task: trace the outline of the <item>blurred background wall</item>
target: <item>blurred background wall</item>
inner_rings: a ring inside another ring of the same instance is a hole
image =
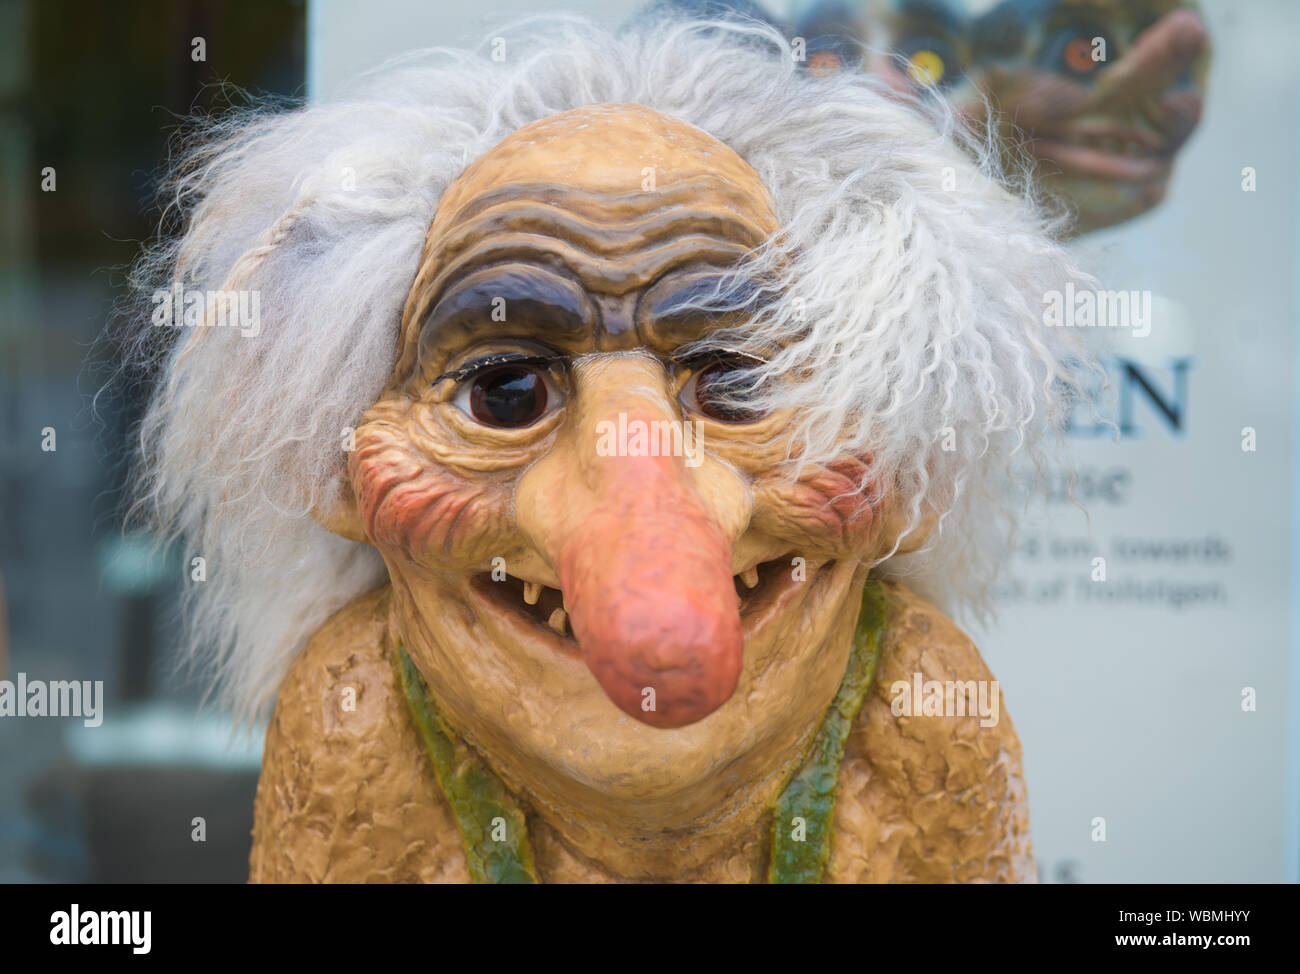
[[[176,624],[170,610],[183,577],[181,558],[123,530],[119,519],[130,425],[140,413],[145,386],[115,374],[112,355],[91,345],[110,325],[127,266],[156,229],[155,177],[181,116],[244,103],[240,88],[267,94],[302,95],[306,9],[301,3],[254,0],[159,0],[118,4],[56,0],[0,0],[0,573],[8,615],[8,678],[104,680],[104,722],[96,729],[62,718],[0,719],[0,881],[244,881],[260,740],[231,738],[231,729],[215,715],[199,716],[200,688],[172,670],[169,652]],[[206,822],[206,842],[191,841],[195,816]]]

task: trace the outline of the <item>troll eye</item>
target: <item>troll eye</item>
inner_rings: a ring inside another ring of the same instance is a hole
[[[764,418],[765,412],[745,407],[745,402],[755,397],[757,390],[757,378],[754,360],[737,356],[712,360],[700,366],[691,376],[682,389],[680,399],[685,407],[717,421],[728,423],[752,423]]]
[[[831,50],[823,49],[809,53],[806,63],[806,68],[810,74],[819,77],[829,76],[844,67],[844,61],[839,54]]]
[[[542,365],[507,363],[481,369],[464,378],[454,400],[456,405],[477,422],[493,428],[514,429],[530,426],[562,404],[563,396]]]
[[[933,85],[939,88],[946,88],[956,80],[958,63],[957,54],[950,45],[941,39],[930,37],[915,37],[904,40],[895,47],[895,55],[901,59],[905,71],[912,84],[919,87]]]
[[[1059,31],[1045,48],[1044,65],[1070,77],[1085,78],[1095,73],[1104,66],[1105,61],[1096,59],[1094,51],[1103,56],[1110,44],[1110,39],[1104,32],[1079,27]],[[1099,39],[1103,42],[1099,45],[1095,42]]]

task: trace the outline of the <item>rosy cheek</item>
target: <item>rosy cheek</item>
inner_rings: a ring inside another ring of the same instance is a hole
[[[860,488],[869,468],[862,459],[845,456],[823,466],[811,467],[795,484],[770,482],[760,486],[760,508],[756,513],[758,520],[774,522],[767,530],[788,536],[793,530],[834,546],[855,549],[868,541],[879,520],[880,499],[865,497]],[[868,481],[868,492],[875,486]]]
[[[393,428],[372,423],[357,430],[356,447],[350,464],[351,476],[365,530],[376,546],[398,548],[409,553],[447,554],[466,541],[487,518],[490,501],[483,488],[416,454],[408,442]]]

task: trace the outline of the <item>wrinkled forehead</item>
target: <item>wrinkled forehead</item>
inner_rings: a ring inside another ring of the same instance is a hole
[[[770,198],[757,173],[728,146],[687,123],[637,105],[593,105],[546,118],[517,130],[466,169],[442,196],[404,312],[398,375],[413,367],[420,342],[436,341],[450,331],[502,331],[511,314],[492,315],[494,304],[547,317],[559,335],[579,344],[585,330],[594,348],[632,344],[680,290],[695,287],[733,266],[777,229]]]
[[[435,230],[456,219],[461,208],[480,195],[511,186],[545,183],[614,196],[645,190],[646,170],[654,170],[657,185],[668,186],[708,175],[720,188],[730,185],[741,194],[750,194],[758,208],[766,209],[766,193],[755,171],[729,147],[693,125],[633,103],[589,105],[549,117],[517,130],[466,169],[444,195],[433,225]]]

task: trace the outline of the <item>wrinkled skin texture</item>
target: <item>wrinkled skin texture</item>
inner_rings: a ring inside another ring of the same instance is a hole
[[[763,876],[769,811],[808,747],[846,669],[865,568],[899,537],[899,519],[871,478],[869,457],[844,457],[790,479],[780,467],[789,417],[719,414],[706,391],[710,368],[677,353],[721,320],[682,312],[674,297],[722,273],[778,226],[765,189],[749,165],[704,132],[638,106],[590,106],[524,127],[470,166],[443,196],[405,309],[393,382],[358,425],[343,503],[319,517],[331,530],[373,544],[386,560],[391,584],[341,611],[320,630],[284,679],[269,734],[256,814],[253,880],[466,880],[461,840],[411,722],[391,665],[396,644],[408,650],[444,718],[522,800],[542,881],[645,879],[751,881]],[[972,645],[943,616],[900,588],[890,588],[892,611],[876,690],[853,731],[844,764],[830,878],[842,880],[1027,879],[1032,870],[1018,743],[1009,720],[985,729],[973,718],[895,718],[880,688],[919,669],[939,679],[989,677]],[[696,448],[665,456],[603,439],[611,425],[698,422]],[[492,412],[503,369],[528,388],[526,418]],[[351,686],[357,709],[342,707]]]
[[[863,65],[901,91],[913,91],[919,78],[934,82],[945,98],[977,124],[984,121],[983,95],[998,112],[998,135],[1009,156],[1018,146],[1035,158],[1040,187],[1065,199],[1077,212],[1077,233],[1128,221],[1154,207],[1165,197],[1175,157],[1200,120],[1209,58],[1209,35],[1195,4],[1184,0],[1006,0],[987,9],[959,0],[893,0],[872,4],[832,1],[812,6],[796,28],[809,39],[809,67],[826,71],[854,62],[860,55],[854,41],[876,48]]]

